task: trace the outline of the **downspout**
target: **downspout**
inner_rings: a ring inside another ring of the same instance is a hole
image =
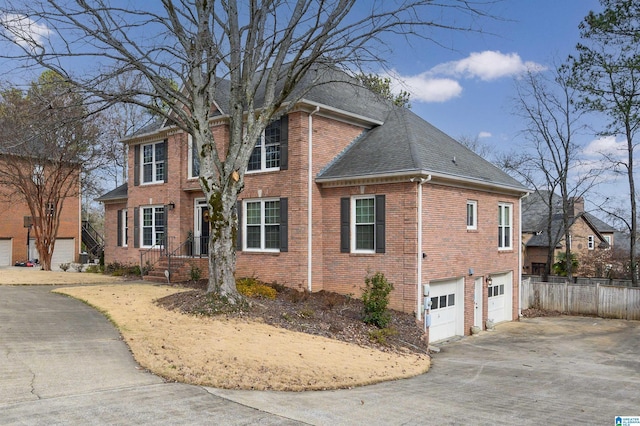
[[[519,269],[518,276],[518,318],[522,317],[522,281],[523,259],[522,232],[522,199],[529,196],[529,193],[525,193],[524,195],[519,198],[519,235],[518,239],[519,255],[518,265]]]
[[[417,251],[417,270],[416,289],[417,287],[416,297],[417,301],[416,316],[417,321],[420,321],[422,317],[421,301],[423,297],[422,292],[422,264],[423,260],[422,253],[423,231],[422,233],[423,219],[423,207],[422,200],[423,190],[422,185],[431,180],[431,175],[428,175],[427,178],[412,178],[410,182],[417,182],[417,211]]]
[[[307,249],[308,257],[307,266],[307,272],[308,292],[312,291],[312,263],[313,253],[312,254],[313,243],[312,229],[313,219],[313,170],[313,115],[320,111],[320,107],[316,106],[315,110],[310,113],[308,117],[308,198],[308,202],[307,206],[308,212],[308,245]]]

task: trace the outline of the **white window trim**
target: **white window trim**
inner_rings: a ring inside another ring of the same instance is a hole
[[[477,230],[478,226],[478,218],[477,211],[478,213],[477,201],[473,200],[467,200],[467,204],[466,202],[467,208],[467,230]],[[469,224],[469,218],[468,214],[469,206],[473,207],[472,208],[473,214],[473,222],[470,226]]]
[[[375,195],[362,195],[351,197],[350,216],[350,237],[351,253],[355,253],[376,254],[376,219],[375,215],[376,205],[376,199]],[[374,245],[373,249],[356,249],[356,200],[361,200],[363,199],[372,199],[374,202],[374,208],[373,233]]]
[[[503,242],[502,239],[499,241],[498,248],[500,251],[504,251],[513,250],[513,237],[514,239],[513,231],[514,227],[513,226],[513,204],[509,203],[499,203],[498,206],[499,206],[498,211],[500,215],[501,206],[503,213],[505,208],[508,208],[508,214],[509,226],[508,224],[509,232],[509,237],[508,246],[500,246]],[[499,230],[500,229],[501,225],[498,225]],[[508,228],[503,226],[504,229]]]
[[[120,232],[121,230],[121,239],[122,243],[121,247],[128,247],[128,243],[127,239],[128,233],[128,218],[127,209],[123,209],[120,211],[121,217],[121,222],[122,226]]]
[[[260,137],[261,159],[260,169],[254,170],[248,170],[248,166],[245,174],[266,173],[264,172],[280,171],[280,166],[276,167],[266,168],[266,146],[265,139],[266,127],[262,132]],[[282,157],[282,151],[280,154],[280,161]],[[281,142],[280,145],[281,147]]]
[[[250,252],[258,252],[279,253],[281,249],[265,248],[265,203],[275,201],[280,202],[280,198],[259,198],[257,199],[249,199],[243,200],[242,207],[243,211],[242,212],[242,243],[243,251]],[[247,247],[247,219],[248,218],[247,211],[247,204],[252,203],[256,203],[259,202],[261,210],[260,236],[260,244],[261,248]],[[280,227],[280,216],[278,224]]]
[[[155,218],[156,209],[160,208],[164,209],[164,205],[144,205],[146,206],[141,206],[139,210],[140,218],[139,217],[140,222],[139,233],[140,231],[139,239],[141,248],[150,248],[155,246],[159,243],[156,240],[156,222],[155,224],[156,216]],[[153,209],[152,218],[152,245],[144,245],[144,230],[145,229],[144,222],[144,210],[149,208]],[[167,233],[166,227],[164,230],[165,242],[167,237],[166,231]],[[164,214],[168,214],[165,208]]]
[[[146,143],[141,145],[139,154],[140,156],[139,162],[140,164],[140,185],[145,185],[160,184],[165,183],[165,179],[160,180],[156,180],[156,168],[158,163],[156,160],[156,150],[155,146],[159,144],[163,144],[165,141],[155,141],[157,142]],[[144,147],[149,145],[153,146],[152,153],[152,178],[150,182],[145,182],[144,169],[145,164],[144,161]],[[165,158],[163,161],[165,169],[164,170],[164,174],[166,177],[167,171],[166,166],[167,150],[165,145],[165,150],[164,154]]]
[[[595,236],[593,235],[588,235],[588,250],[594,250],[595,248]]]
[[[193,140],[192,135],[188,134],[188,175],[187,179],[190,180],[194,180],[199,178],[199,176],[193,174]]]

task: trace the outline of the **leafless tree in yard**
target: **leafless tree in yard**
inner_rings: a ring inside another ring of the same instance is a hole
[[[571,259],[570,230],[573,218],[572,198],[582,197],[593,186],[599,170],[584,162],[581,156],[581,147],[575,138],[584,127],[582,111],[576,108],[575,101],[577,95],[568,82],[570,77],[566,67],[561,66],[549,75],[529,72],[517,83],[516,114],[522,118],[524,126],[523,135],[526,142],[522,145],[519,154],[511,156],[512,166],[527,183],[537,190],[541,190],[547,209],[544,232],[547,238],[548,247],[546,267],[542,278],[547,279],[554,261],[554,252],[559,242],[564,239],[567,278],[571,280]],[[561,203],[562,226],[555,229],[552,225],[557,206],[553,200],[555,191],[559,192]]]
[[[211,234],[209,253],[209,291],[228,297],[231,303],[239,298],[234,279],[236,259],[234,237],[238,225],[235,209],[238,194],[243,190],[245,171],[255,143],[269,122],[288,112],[305,94],[300,82],[308,89],[322,80],[322,66],[337,66],[365,73],[370,62],[378,69],[386,52],[385,42],[394,37],[423,43],[436,41],[440,31],[472,31],[477,18],[485,15],[485,1],[452,1],[412,0],[358,2],[351,0],[320,1],[316,0],[281,1],[277,0],[173,1],[129,3],[120,9],[105,0],[49,1],[34,0],[24,7],[9,4],[2,19],[4,38],[13,44],[11,59],[22,59],[62,73],[67,80],[108,104],[125,103],[138,105],[172,120],[178,127],[191,135],[200,156],[200,185],[209,203]],[[222,107],[229,121],[229,142],[221,152],[209,126],[209,116],[221,83],[229,84],[229,99]],[[131,72],[139,74],[144,82],[144,87],[131,91],[116,91],[110,82],[119,75]],[[95,66],[75,73],[71,64],[81,59],[94,61]],[[52,32],[46,36],[28,31],[36,25]],[[179,82],[180,91],[171,85],[171,81]],[[162,108],[162,103],[175,107],[168,110]]]
[[[25,92],[11,87],[0,91],[0,184],[7,202],[26,202],[32,221],[32,229],[43,270],[51,270],[51,261],[65,201],[80,196],[80,173],[96,154],[94,147],[98,129],[87,119],[81,97],[53,71],[47,71]]]

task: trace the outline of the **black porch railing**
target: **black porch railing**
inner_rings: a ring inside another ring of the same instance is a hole
[[[185,241],[177,245],[173,243],[175,237],[170,237],[167,244],[161,243],[155,245],[140,253],[140,270],[142,276],[146,275],[162,258],[167,258],[168,262],[168,269],[171,273],[171,259],[177,257],[185,258],[202,257],[207,257],[209,252],[209,236],[203,237],[190,237]]]

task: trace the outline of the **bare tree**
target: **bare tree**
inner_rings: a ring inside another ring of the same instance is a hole
[[[492,146],[481,141],[479,135],[472,136],[466,135],[462,135],[456,140],[469,149],[485,159],[491,159],[494,155],[494,150]]]
[[[161,5],[116,7],[105,1],[34,1],[23,7],[7,7],[2,23],[4,38],[22,50],[18,56],[64,74],[68,80],[109,104],[121,102],[139,105],[169,119],[192,137],[200,157],[200,185],[208,200],[211,233],[209,252],[209,292],[217,292],[233,301],[239,299],[234,280],[236,257],[233,239],[237,228],[236,199],[243,188],[246,168],[255,143],[269,122],[288,112],[305,93],[302,87],[311,88],[323,79],[322,66],[339,66],[362,70],[372,60],[379,68],[385,39],[392,37],[435,39],[438,30],[469,30],[478,16],[482,16],[482,1],[457,0],[442,2],[430,0],[374,1],[356,6],[355,0],[318,1],[312,0],[284,1],[182,1],[162,0]],[[221,84],[229,85],[228,100],[221,106],[229,121],[229,144],[216,144],[208,120]],[[113,91],[109,82],[123,72],[137,72],[144,80],[146,88],[129,92]],[[71,60],[90,58],[103,67],[88,70],[79,76],[72,73]],[[55,36],[41,39],[29,30],[31,23],[49,28]],[[159,105],[157,99],[173,107],[168,111]],[[178,81],[182,90],[175,90],[170,80]]]
[[[569,58],[574,75],[573,82],[576,88],[582,92],[581,104],[585,109],[603,113],[609,119],[608,128],[601,134],[608,135],[624,135],[626,142],[625,159],[614,155],[608,157],[616,170],[620,168],[626,173],[629,187],[629,214],[624,217],[617,214],[617,219],[623,219],[630,235],[630,265],[632,284],[638,286],[638,269],[636,259],[637,231],[637,208],[634,166],[635,135],[640,128],[640,4],[632,0],[599,0],[604,9],[601,13],[591,12],[580,25],[582,42],[577,45],[578,56]]]
[[[573,268],[571,262],[570,228],[574,217],[572,199],[580,197],[593,186],[598,170],[585,166],[580,157],[581,148],[576,141],[576,135],[584,126],[581,122],[583,113],[575,107],[576,92],[570,85],[568,69],[562,65],[550,77],[544,74],[528,72],[516,85],[517,93],[517,113],[523,120],[525,126],[523,134],[529,144],[515,162],[522,177],[542,195],[541,200],[546,204],[547,212],[544,231],[547,238],[548,247],[546,267],[543,276],[545,280],[554,262],[554,255],[557,244],[564,238],[565,261],[565,269],[570,280]],[[561,226],[553,228],[553,222],[558,207],[554,201],[557,190],[561,200]]]
[[[4,89],[0,95],[0,181],[11,200],[24,200],[31,214],[36,247],[43,270],[50,270],[52,256],[63,209],[66,199],[80,196],[80,172],[85,162],[89,163],[95,153],[94,146],[98,130],[86,118],[81,96],[73,92],[73,87],[65,83],[58,74],[47,70],[26,92],[16,89]]]

